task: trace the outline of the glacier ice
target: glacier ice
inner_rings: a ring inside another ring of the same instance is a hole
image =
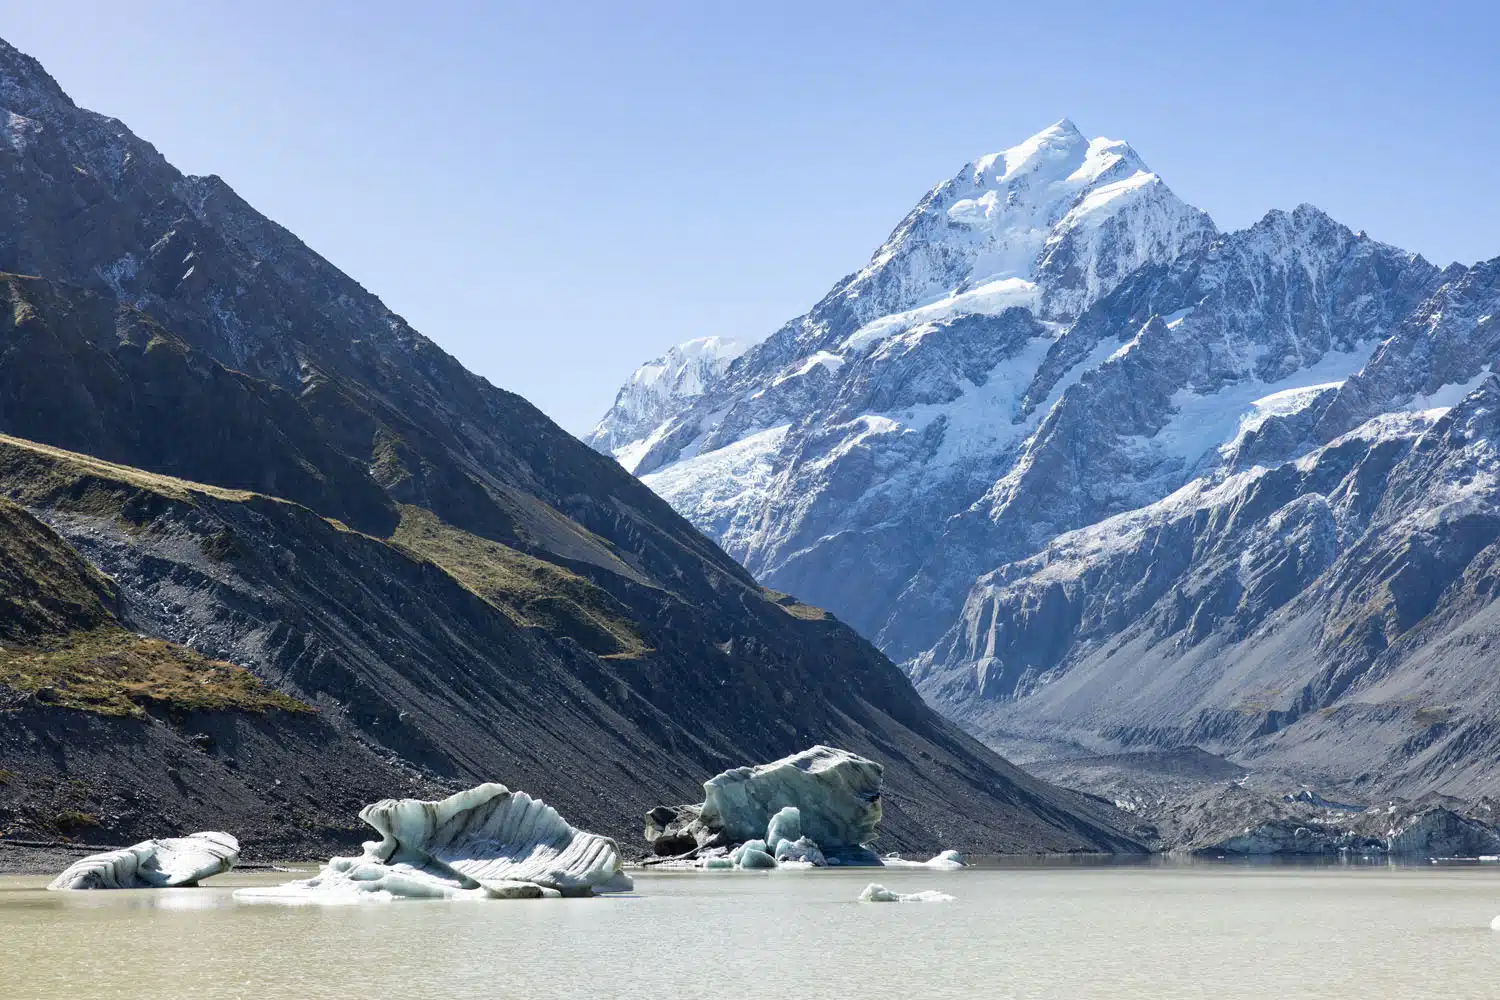
[[[927,862],[906,862],[894,855],[884,863],[871,849],[882,814],[882,765],[845,750],[819,745],[768,764],[728,769],[705,782],[702,804],[654,807],[646,816],[645,837],[657,854],[672,858],[674,863],[709,868],[773,868],[781,864],[796,866],[922,866],[937,869],[964,868],[962,855],[947,850]]]
[[[782,838],[775,844],[774,857],[778,864],[785,862],[797,862],[820,866],[826,865],[827,861],[818,844],[806,836],[793,841]]]
[[[772,869],[777,867],[777,861],[770,853],[757,847],[744,847],[739,853],[736,863],[741,869]]]
[[[924,868],[942,870],[955,870],[967,867],[967,863],[964,857],[960,852],[953,850],[945,850],[926,861],[917,861],[904,859],[894,854],[885,856],[881,860],[883,866],[891,867]]]
[[[658,855],[707,858],[708,852],[735,846],[733,857],[738,867],[773,867],[778,860],[808,864],[879,865],[879,859],[869,848],[882,814],[881,793],[883,766],[844,750],[819,745],[768,764],[733,768],[706,780],[702,804],[656,808],[647,813],[645,835]]]
[[[786,806],[775,813],[771,818],[766,828],[765,837],[766,842],[771,845],[778,845],[782,840],[795,841],[803,837],[800,810],[795,806]]]
[[[768,834],[772,818],[788,807],[795,807],[799,835],[812,839],[825,852],[865,851],[864,845],[874,840],[882,813],[881,792],[883,766],[844,750],[819,745],[769,764],[727,770],[704,783],[705,798],[698,821],[701,829],[700,844],[708,840],[720,843],[739,843]]]
[[[860,902],[947,902],[956,899],[951,895],[935,890],[926,890],[909,894],[897,893],[877,883],[870,883],[862,892],[859,898]]]
[[[623,870],[618,847],[612,839],[575,829],[543,801],[489,782],[438,801],[386,799],[365,807],[358,815],[381,835],[381,840],[366,842],[361,857],[335,857],[314,877],[267,889],[241,889],[236,898],[293,902],[337,902],[371,898],[532,898],[628,891],[634,883]]]
[[[185,837],[148,840],[126,848],[88,856],[76,862],[58,876],[47,888],[54,890],[185,887],[195,885],[201,880],[230,870],[238,860],[239,846],[236,838],[224,832],[198,832]]]

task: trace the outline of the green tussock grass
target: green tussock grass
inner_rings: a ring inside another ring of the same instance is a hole
[[[446,524],[428,510],[413,506],[402,506],[400,522],[391,542],[415,557],[429,561],[522,626],[535,627],[571,637],[595,654],[617,657],[636,656],[650,649],[632,624],[627,609],[603,589],[567,569]]]
[[[273,689],[239,665],[209,658],[177,644],[140,636],[112,624],[92,629],[43,639],[26,646],[9,646],[0,651],[0,684],[19,691],[44,694],[47,702],[62,707],[118,717],[143,717],[149,707],[156,706],[179,711],[235,710],[261,712],[273,709],[295,712],[312,712],[311,707]]]

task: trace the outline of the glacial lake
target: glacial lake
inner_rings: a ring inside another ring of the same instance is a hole
[[[847,1000],[858,997],[1167,1000],[1178,998],[1460,998],[1500,996],[1500,934],[1489,929],[1500,908],[1500,866],[1031,865],[947,871],[901,870],[668,873],[638,872],[635,894],[584,900],[371,903],[355,906],[289,907],[233,901],[237,886],[272,884],[295,876],[276,873],[230,873],[197,890],[47,893],[44,878],[0,877],[0,995],[17,1000],[400,997],[404,998],[580,997]],[[858,903],[859,892],[872,880],[903,893],[936,888],[957,897],[946,903]]]

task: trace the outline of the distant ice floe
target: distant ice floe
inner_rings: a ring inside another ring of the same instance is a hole
[[[882,865],[886,867],[922,868],[937,870],[955,870],[967,867],[967,863],[962,854],[953,850],[946,850],[926,861],[919,861],[903,859],[898,855],[887,855],[881,859]]]
[[[365,807],[359,817],[382,836],[378,841],[366,842],[361,857],[335,857],[314,877],[275,887],[237,890],[236,898],[258,901],[332,903],[401,898],[502,899],[578,896],[631,890],[634,882],[623,870],[618,847],[612,839],[575,829],[543,801],[489,782],[439,801],[387,799]]]
[[[657,855],[673,859],[676,865],[709,869],[768,869],[780,867],[881,866],[884,862],[871,849],[881,817],[882,765],[847,751],[820,745],[768,764],[730,769],[705,782],[703,803],[653,809],[647,816],[645,837]],[[949,850],[928,863],[894,861],[898,865],[921,865],[937,868],[964,867],[961,855]]]
[[[47,887],[52,890],[163,888],[193,886],[203,879],[229,871],[238,860],[240,847],[236,838],[224,832],[199,832],[180,838],[153,839],[122,849],[89,856],[74,863]]]
[[[877,883],[870,883],[860,894],[859,901],[864,902],[947,902],[956,899],[951,895],[935,890],[929,890],[908,894],[894,892]]]

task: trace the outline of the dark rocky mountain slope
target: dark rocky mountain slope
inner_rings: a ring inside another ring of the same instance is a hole
[[[1108,806],[1028,777],[930,710],[891,661],[830,615],[759,587],[749,574],[613,461],[590,451],[522,399],[476,377],[285,230],[256,213],[218,179],[183,176],[117,121],[77,108],[34,61],[0,42],[0,269],[0,433],[0,491],[91,587],[120,636],[145,635],[163,657],[226,672],[271,702],[180,705],[115,691],[116,715],[18,677],[5,683],[0,806],[11,829],[44,833],[63,815],[95,842],[220,824],[282,851],[348,845],[353,806],[372,797],[498,780],[542,795],[575,822],[637,844],[643,811],[661,801],[694,799],[701,780],[724,767],[775,758],[818,742],[840,745],[886,763],[886,846],[1000,851],[1131,849]],[[85,689],[112,654],[82,644],[95,623],[58,621],[40,642],[78,649],[65,689]],[[27,573],[14,573],[3,597],[26,601]]]

